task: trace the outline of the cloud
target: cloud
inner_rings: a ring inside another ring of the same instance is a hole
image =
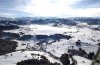
[[[35,1],[31,0],[33,1],[28,5],[22,8],[24,9],[21,11],[29,13],[36,16],[56,16],[60,17],[63,16],[61,17],[65,16],[68,17],[66,16],[71,16],[75,17],[79,16],[80,17],[89,17],[96,16],[94,17],[100,16],[98,13],[100,12],[100,8],[90,8],[80,9],[71,7],[71,5],[76,5],[74,4],[80,2],[80,0],[69,0],[71,1],[65,0],[59,0],[51,2],[53,1],[51,0],[33,0]],[[77,5],[80,6],[82,5]]]
[[[28,0],[0,0],[0,16],[7,16],[9,15],[10,17],[13,16],[13,17],[20,16],[28,16],[31,15],[25,12],[22,12],[21,10],[23,6],[27,6],[28,5],[30,1]],[[3,14],[4,14],[5,15],[3,15]]]
[[[6,13],[0,13],[0,16],[5,17],[14,17],[15,15],[16,14]]]
[[[29,4],[27,3],[31,1],[27,0],[0,0],[0,8],[13,8],[26,5]]]
[[[69,7],[69,6],[79,0],[68,0],[70,1],[66,0],[54,0],[56,1],[52,0],[31,0],[31,3],[28,5],[24,7],[23,7],[22,11],[27,12],[36,16],[60,16],[64,15],[65,12],[70,12],[72,10],[74,9],[71,9],[71,7]]]
[[[6,13],[11,14],[13,14],[13,16],[17,16],[19,17],[24,16],[28,17],[26,16],[46,16],[61,17],[65,17],[69,16],[74,17],[100,17],[100,13],[99,13],[100,11],[99,4],[95,4],[100,1],[96,0],[95,1],[94,3],[94,0],[89,1],[91,0],[0,0],[0,14],[1,12],[3,16],[3,14],[6,15]]]
[[[100,0],[80,0],[80,1],[72,5],[72,7],[77,8],[100,8]]]

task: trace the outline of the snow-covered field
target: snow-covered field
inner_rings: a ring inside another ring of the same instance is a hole
[[[54,55],[54,56],[59,57],[63,54],[66,53],[68,53],[68,49],[71,49],[73,45],[74,50],[75,49],[77,49],[81,47],[83,49],[87,52],[87,53],[92,52],[96,53],[98,49],[98,45],[96,44],[100,43],[100,32],[99,30],[95,30],[91,29],[94,27],[98,27],[98,24],[97,26],[85,25],[69,26],[54,27],[49,25],[23,25],[25,26],[20,26],[21,28],[13,30],[8,30],[3,32],[5,32],[18,33],[22,32],[26,35],[34,35],[32,36],[39,35],[44,35],[59,34],[69,35],[73,37],[72,38],[68,40],[66,39],[62,39],[59,41],[55,42],[51,44],[48,44],[44,43],[40,46],[36,44],[37,42],[36,43],[36,39],[35,37],[25,41],[15,40],[13,41],[17,41],[19,43],[17,48],[15,49],[18,51],[14,52],[4,55],[0,56],[0,65],[16,65],[16,63],[21,61],[24,60],[30,59],[37,56],[35,56],[30,55],[33,54],[31,53],[43,55],[47,57],[47,59],[51,61],[52,62],[56,62],[60,63],[60,61],[52,57],[47,53],[49,52]],[[76,55],[73,57],[77,60],[78,64],[79,65],[91,65],[92,61],[83,57],[81,57]],[[88,44],[84,44],[81,46],[76,46],[75,43],[77,40],[81,40],[81,42],[86,43]],[[24,53],[23,51],[22,53],[21,49],[25,49]],[[33,51],[32,47],[35,48]],[[39,50],[42,48],[43,50]],[[46,51],[43,51],[44,49]],[[21,45],[24,44],[26,45]],[[29,42],[29,46],[28,44]],[[28,49],[27,47],[28,45]]]

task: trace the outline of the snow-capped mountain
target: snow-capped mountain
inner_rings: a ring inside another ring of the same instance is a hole
[[[20,25],[33,24],[43,24],[41,25],[46,24],[52,24],[52,22],[55,26],[59,24],[70,25],[75,25],[80,22],[81,23],[86,23],[90,25],[96,25],[100,24],[100,18],[96,18],[86,17],[88,18],[84,17],[80,17],[70,18],[53,18],[39,17],[26,17],[16,18],[12,18],[0,17],[0,24],[7,24],[5,25],[10,24],[8,25],[15,24]]]

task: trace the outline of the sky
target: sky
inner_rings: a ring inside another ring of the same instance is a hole
[[[37,16],[42,17],[40,16],[47,17],[100,17],[100,0],[0,0],[0,16],[11,17],[39,17]]]

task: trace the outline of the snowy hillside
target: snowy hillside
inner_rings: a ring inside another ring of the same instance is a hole
[[[46,57],[51,63],[55,63],[56,62],[61,64],[59,65],[63,65],[60,58],[64,53],[68,54],[72,54],[73,58],[77,61],[77,65],[91,65],[92,61],[93,61],[93,57],[95,56],[97,51],[99,47],[100,39],[100,30],[99,30],[100,25],[89,25],[84,23],[80,23],[75,26],[69,25],[54,26],[50,25],[52,24],[41,25],[37,24],[25,25],[17,25],[21,28],[10,30],[6,30],[2,31],[2,33],[6,33],[0,37],[2,39],[10,39],[10,40],[18,42],[18,45],[15,50],[17,50],[16,51],[5,54],[0,56],[0,64],[3,65],[17,65],[17,63],[25,60],[32,59],[41,59],[41,55]],[[70,58],[70,63],[71,65],[72,61]],[[93,56],[89,56],[92,54],[94,54]],[[8,33],[12,33],[10,34],[8,36]],[[7,36],[4,35],[7,34]],[[15,36],[15,37],[13,36],[14,34]],[[97,27],[98,29],[96,29]]]

